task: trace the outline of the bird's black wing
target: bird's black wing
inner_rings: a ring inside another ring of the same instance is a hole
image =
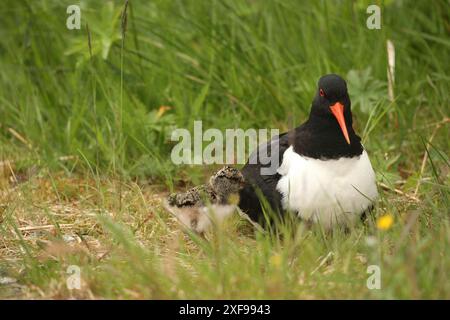
[[[292,135],[296,131],[290,131],[274,137],[270,141],[260,145],[250,156],[248,161],[241,170],[246,182],[244,187],[240,192],[240,198],[239,207],[253,220],[264,224],[265,220],[262,211],[260,200],[258,194],[262,194],[268,203],[275,212],[281,212],[281,194],[276,190],[276,186],[281,176],[276,171],[281,164],[284,153],[292,143]],[[278,161],[277,165],[271,170],[271,174],[265,174],[263,169],[267,170],[272,165],[264,163],[259,155],[265,155]]]

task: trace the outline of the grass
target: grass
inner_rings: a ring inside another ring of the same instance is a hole
[[[69,31],[65,26],[69,1],[29,1],[2,2],[0,26],[0,281],[0,298],[290,298],[450,298],[449,145],[449,36],[448,3],[444,1],[380,1],[383,28],[371,31],[365,27],[367,1],[129,1],[125,30],[122,15],[125,1],[81,1],[82,29]],[[280,227],[280,234],[262,234],[237,216],[204,238],[184,233],[161,206],[161,199],[172,190],[204,182],[216,166],[175,166],[170,160],[170,132],[174,127],[192,128],[194,120],[202,119],[204,128],[279,128],[282,132],[306,119],[318,77],[331,71],[347,77],[353,103],[354,125],[362,137],[376,171],[381,195],[372,219],[347,233],[336,229],[331,235],[293,223]],[[388,99],[386,40],[394,42],[396,53],[394,100]],[[366,285],[368,265],[379,265],[382,277],[381,290],[369,290]],[[66,283],[69,265],[81,267],[82,290],[68,290]],[[376,228],[376,218],[389,213],[395,221],[387,231]]]

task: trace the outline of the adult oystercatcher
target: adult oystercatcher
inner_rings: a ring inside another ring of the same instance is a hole
[[[246,181],[245,187],[241,190],[239,207],[253,220],[265,223],[260,200],[261,194],[265,197],[272,209],[280,214],[286,211],[295,213],[303,220],[320,223],[326,230],[336,225],[350,225],[369,209],[378,195],[374,172],[367,154],[352,126],[351,104],[345,80],[333,73],[319,78],[317,91],[313,101],[309,118],[304,124],[290,131],[275,137],[269,142],[261,145],[250,156],[249,160],[241,171]],[[278,151],[279,168],[273,174],[263,175],[261,169],[268,166],[260,161],[258,155],[262,150],[268,154]]]

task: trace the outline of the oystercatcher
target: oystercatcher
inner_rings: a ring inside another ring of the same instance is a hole
[[[351,104],[345,80],[338,75],[331,74],[320,77],[308,120],[297,128],[275,137],[267,143],[261,145],[250,156],[249,160],[241,171],[246,181],[246,185],[240,192],[239,206],[252,220],[265,223],[260,202],[260,194],[264,196],[274,211],[282,215],[286,211],[292,212],[302,219],[311,222],[318,222],[326,229],[339,225],[350,225],[371,207],[378,195],[374,173],[368,155],[355,132],[352,126]],[[279,168],[273,174],[265,175],[261,173],[261,168],[265,167],[258,158],[258,153],[262,147],[269,155],[275,150],[274,146],[278,147]]]
[[[209,182],[206,184],[194,187],[182,193],[174,193],[168,196],[165,205],[166,209],[170,212],[186,227],[200,234],[208,230],[211,226],[213,220],[220,222],[233,213],[236,208],[237,201],[233,201],[232,196],[235,195],[237,200],[238,193],[244,185],[244,177],[238,169],[227,166],[225,166],[210,177]]]

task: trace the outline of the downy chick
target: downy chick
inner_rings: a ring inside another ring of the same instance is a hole
[[[244,178],[238,169],[227,166],[221,169],[211,176],[209,183],[192,188],[185,192],[171,194],[167,199],[165,207],[185,226],[198,233],[202,233],[211,227],[213,220],[220,223],[234,212],[238,199],[238,193],[244,185]]]

